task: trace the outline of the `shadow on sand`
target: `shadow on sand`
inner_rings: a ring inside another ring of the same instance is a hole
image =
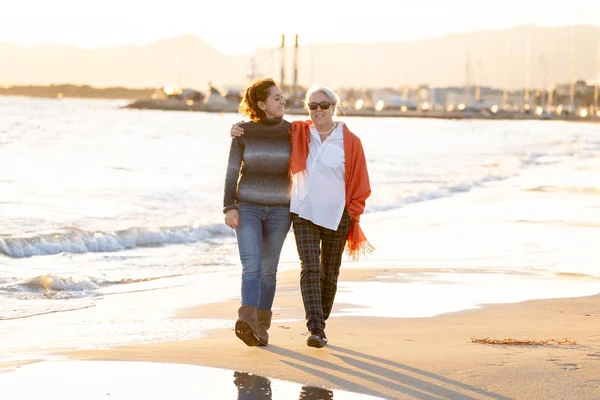
[[[326,380],[337,386],[349,391],[375,396],[386,399],[411,398],[427,400],[437,400],[444,398],[459,400],[472,400],[484,398],[498,400],[509,400],[509,398],[486,390],[403,364],[336,346],[328,345],[329,354],[339,358],[346,366],[340,366],[321,359],[292,351],[271,344],[265,350],[292,360],[281,360],[286,364],[303,371]],[[361,379],[392,390],[399,395],[392,397],[360,384]]]

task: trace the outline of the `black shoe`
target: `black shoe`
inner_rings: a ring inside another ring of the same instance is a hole
[[[326,336],[325,331],[323,331],[322,334],[322,338],[325,345],[328,343],[328,340]]]
[[[321,348],[325,346],[325,342],[323,338],[324,334],[323,331],[319,330],[315,330],[311,331],[311,335],[308,337],[306,342],[309,347]]]

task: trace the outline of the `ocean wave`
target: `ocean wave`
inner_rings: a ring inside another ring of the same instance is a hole
[[[10,257],[17,258],[64,253],[113,252],[142,247],[156,247],[171,244],[180,244],[200,242],[233,235],[231,230],[221,223],[203,226],[186,226],[151,228],[138,227],[115,231],[88,231],[77,228],[64,228],[49,232],[41,232],[15,236],[6,236],[0,235],[0,253]]]
[[[70,291],[74,292],[91,291],[98,289],[99,285],[94,282],[90,279],[84,278],[80,279],[76,279],[68,277],[60,277],[49,274],[45,274],[33,278],[22,283],[22,285],[30,289],[62,291]]]
[[[515,154],[493,162],[486,162],[481,166],[489,173],[470,179],[461,179],[445,182],[429,178],[409,181],[413,185],[435,183],[436,187],[428,190],[418,191],[387,202],[379,201],[372,199],[367,204],[366,213],[388,211],[411,204],[448,197],[456,194],[463,193],[482,187],[487,183],[501,181],[513,178],[519,175],[521,171],[527,168],[552,164],[565,160],[571,160],[573,155],[572,150],[552,153],[529,152],[521,154]],[[385,182],[389,184],[395,182]]]
[[[587,185],[572,186],[564,185],[560,186],[556,185],[555,186],[541,185],[543,186],[538,186],[527,189],[527,191],[538,192],[561,192],[573,194],[592,195],[600,195],[600,187],[593,186]]]
[[[61,276],[49,273],[36,276],[32,278],[23,278],[18,280],[14,280],[9,284],[0,285],[0,292],[10,295],[16,295],[22,299],[28,299],[39,298],[39,294],[43,294],[45,299],[61,299],[93,296],[96,294],[100,294],[100,290],[104,287],[118,285],[126,285],[140,283],[145,283],[167,278],[173,278],[183,276],[183,274],[176,274],[135,278],[108,279],[93,277],[85,277]]]
[[[56,308],[50,309],[41,306],[36,309],[20,310],[22,309],[0,310],[0,321],[12,320],[28,318],[34,317],[63,312],[77,311],[85,309],[94,307],[96,304],[86,304],[78,306],[73,306],[63,305],[59,306],[53,305]]]
[[[468,192],[489,182],[499,181],[507,179],[515,175],[489,175],[473,180],[467,180],[450,185],[436,187],[435,189],[421,192],[401,198],[394,202],[385,204],[380,204],[374,203],[368,204],[365,213],[385,211],[389,211],[410,204],[449,197],[455,194]]]

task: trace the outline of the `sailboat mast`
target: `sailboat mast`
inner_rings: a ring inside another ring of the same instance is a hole
[[[280,57],[280,69],[281,67],[280,74],[280,85],[282,90],[284,90],[285,74],[285,34],[282,34],[281,38]]]
[[[505,58],[506,62],[505,69],[505,79],[503,97],[503,104],[504,110],[508,110],[508,97],[510,73],[511,51],[511,43],[510,38],[507,38],[506,43],[506,51]]]
[[[467,49],[466,53],[465,74],[465,98],[464,103],[466,107],[469,104],[470,100],[470,56],[469,49]]]
[[[571,30],[571,53],[570,72],[571,76],[570,95],[570,104],[573,112],[574,112],[575,102],[575,42],[574,27]]]
[[[554,44],[552,44],[551,54],[550,67],[550,84],[548,96],[548,107],[552,107],[553,105],[553,101],[555,86],[555,53],[556,49]]]
[[[297,34],[295,36],[294,57],[294,61],[293,84],[293,92],[291,97],[293,103],[294,101],[295,103],[298,90],[298,64],[299,42],[299,35]]]
[[[481,99],[481,87],[480,89],[481,83],[481,59],[479,58],[477,62],[476,69],[476,89],[475,94],[476,100],[478,103]]]
[[[596,80],[594,90],[594,109],[596,116],[600,116],[599,102],[600,80],[600,41],[597,42],[596,66]]]
[[[526,53],[525,80],[524,96],[523,100],[524,104],[524,109],[529,111],[530,105],[530,79],[531,57],[531,38],[529,35],[526,42]]]

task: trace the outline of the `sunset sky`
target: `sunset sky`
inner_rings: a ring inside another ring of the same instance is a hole
[[[579,24],[600,25],[600,0],[576,0],[567,2],[535,0],[507,0],[499,1],[463,0],[394,1],[390,0],[348,1],[308,1],[304,2],[252,0],[206,1],[172,0],[164,2],[133,0],[104,0],[100,2],[85,2],[73,0],[55,0],[48,2],[21,0],[4,6],[0,31],[0,42],[5,41],[28,45],[46,42],[55,42],[88,48],[107,47],[129,44],[144,45],[162,38],[191,34],[201,37],[225,54],[249,54],[257,47],[279,45],[281,33],[289,35],[291,45],[293,35],[299,33],[301,44],[317,42],[367,42],[402,41],[477,30],[506,28],[529,23],[544,26],[555,26]]]

